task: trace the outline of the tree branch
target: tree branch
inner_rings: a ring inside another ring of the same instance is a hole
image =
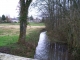
[[[31,2],[33,1],[31,0],[26,0],[26,7],[28,8],[29,7]]]

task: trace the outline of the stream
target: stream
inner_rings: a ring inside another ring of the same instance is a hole
[[[60,43],[51,43],[49,39],[48,38],[47,33],[46,35],[46,30],[45,32],[41,32],[39,37],[39,41],[37,46],[36,49],[35,53],[34,58],[40,60],[68,60],[68,49],[66,44]]]

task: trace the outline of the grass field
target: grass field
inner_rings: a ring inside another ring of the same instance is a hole
[[[40,24],[36,23],[38,24],[32,23],[30,23],[30,26],[29,24],[27,28],[26,39],[28,46],[25,46],[16,44],[17,40],[18,42],[19,32],[19,22],[18,24],[16,23],[11,23],[13,24],[9,23],[3,23],[5,24],[0,24],[0,47],[5,47],[3,46],[8,47],[9,47],[11,51],[10,53],[16,55],[25,56],[29,57],[33,57],[34,53],[34,50],[36,46],[39,39],[40,30],[45,27],[43,23],[38,23]],[[18,53],[20,52],[16,53],[16,52],[18,49],[19,47],[19,51],[23,53]],[[24,53],[26,50],[26,54]],[[31,47],[33,48],[30,48]],[[22,48],[23,48],[23,49],[22,50]]]
[[[28,23],[28,26],[44,26],[44,23],[39,23],[32,22]],[[19,25],[21,23],[0,23],[0,27],[2,25]]]

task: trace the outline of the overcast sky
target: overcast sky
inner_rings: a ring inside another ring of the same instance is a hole
[[[4,15],[3,14],[7,16],[13,17],[17,17],[19,14],[18,10],[16,9],[18,9],[19,1],[20,0],[1,0],[0,3],[0,16]],[[32,9],[29,13],[29,15],[31,15],[35,16],[36,14],[36,13],[35,9]]]
[[[0,3],[0,15],[1,17],[4,13],[4,15],[9,15],[7,16],[13,17],[18,16],[18,13],[16,9],[17,9],[18,4],[19,0],[1,0]]]

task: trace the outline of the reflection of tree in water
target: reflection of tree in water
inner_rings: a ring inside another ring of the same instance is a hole
[[[51,54],[50,60],[68,60],[68,52],[67,45],[60,43],[51,43],[50,50],[50,54],[51,52],[50,56]]]
[[[36,49],[36,53],[34,57],[34,58],[42,60],[68,60],[68,50],[67,52],[68,48],[67,50],[67,44],[55,43],[50,43],[50,41],[49,41],[47,36],[46,33],[47,32],[42,32],[40,35],[40,36],[37,48]]]

